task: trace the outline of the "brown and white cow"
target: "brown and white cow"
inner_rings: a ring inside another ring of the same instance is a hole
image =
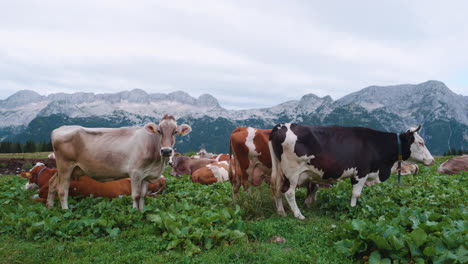
[[[211,159],[212,159],[218,162],[223,161],[230,161],[230,157],[229,154],[220,154],[216,155],[210,158]]]
[[[212,159],[198,158],[184,156],[174,155],[170,157],[169,165],[172,166],[172,169],[169,175],[179,177],[182,175],[187,174],[192,174],[192,173],[200,168],[212,163],[215,163],[216,161]]]
[[[272,130],[270,129],[259,129],[251,127],[239,127],[232,131],[230,138],[230,151],[232,158],[230,163],[231,167],[229,171],[229,179],[232,185],[233,190],[233,199],[236,200],[241,186],[242,185],[246,191],[250,185],[258,186],[265,180],[268,184],[271,173],[271,158],[268,143],[269,135]]]
[[[89,196],[98,197],[114,198],[123,195],[131,195],[131,186],[129,178],[114,181],[104,182],[98,182],[86,176],[81,176],[77,179],[72,179],[70,183],[69,192],[69,196],[81,196],[85,197]],[[38,199],[35,200],[46,203],[47,199],[50,179],[54,177],[57,171],[55,168],[51,169],[47,168],[43,163],[37,163],[30,171],[21,173],[21,176],[28,179],[25,189],[30,190],[35,189],[39,189]],[[164,188],[166,184],[166,179],[162,176],[161,177],[148,184],[148,189],[147,196],[153,196],[161,192]],[[56,184],[56,179],[52,180],[52,184]]]
[[[416,174],[419,172],[419,166],[416,164],[405,162],[401,162],[401,173],[399,173],[403,176],[409,175]],[[398,162],[396,162],[393,166],[391,170],[391,173],[398,173],[398,169],[397,171],[398,166]]]
[[[272,181],[271,185],[277,208],[278,214],[285,216],[281,193],[283,191],[290,207],[296,218],[305,219],[296,203],[295,194],[296,186],[309,182],[321,184],[327,184],[334,183],[345,178],[350,178],[353,186],[352,191],[351,206],[355,206],[365,184],[374,184],[387,180],[391,173],[391,168],[401,154],[403,159],[421,163],[427,166],[434,164],[434,159],[425,145],[424,141],[417,132],[422,127],[412,128],[405,132],[399,134],[377,131],[369,128],[359,127],[321,126],[302,125],[290,123],[276,125],[270,135],[270,145],[273,163]]]
[[[229,180],[229,174],[228,176],[229,167],[229,163],[226,161],[220,161],[222,162],[217,162],[209,164],[196,170],[192,174],[192,181],[198,183],[207,185],[212,184],[217,182],[221,182]]]
[[[460,156],[454,157],[441,164],[438,169],[437,172],[447,174],[457,174],[463,171],[468,171],[468,155],[464,155]]]
[[[48,206],[52,208],[57,191],[63,209],[68,209],[68,198],[70,179],[76,175],[85,175],[99,181],[107,181],[125,178],[130,178],[133,203],[133,207],[140,211],[144,206],[144,199],[147,191],[148,181],[158,179],[164,170],[165,162],[173,152],[176,134],[185,135],[191,131],[191,126],[184,124],[178,126],[173,116],[165,115],[159,124],[149,123],[142,127],[104,128],[87,128],[79,126],[64,126],[52,131],[51,138],[56,158],[58,172],[57,179],[57,188],[51,185],[49,189],[48,200]]]

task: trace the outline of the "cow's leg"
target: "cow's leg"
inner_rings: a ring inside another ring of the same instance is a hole
[[[41,191],[39,193],[40,195],[42,191],[47,191],[47,195],[44,196],[47,197],[47,206],[48,208],[52,208],[54,206],[55,196],[57,192],[57,180],[58,176],[56,172],[50,179],[48,183],[47,182],[48,187],[45,186],[41,187]]]
[[[362,178],[358,178],[358,175],[356,175],[351,181],[353,185],[352,190],[351,207],[352,207],[356,206],[358,198],[359,198],[362,192],[362,190],[367,180],[367,174],[366,176]]]
[[[239,175],[234,175],[233,178],[233,180],[231,181],[232,187],[233,204],[234,202],[235,204],[238,198],[238,194],[240,190],[241,184],[240,180],[237,178],[241,177]]]
[[[130,178],[131,178],[131,190],[133,202],[133,208],[137,209],[139,212],[140,210],[139,204],[141,195],[142,178],[139,173],[133,173]]]
[[[285,193],[286,198],[291,209],[292,210],[295,217],[302,220],[305,219],[305,218],[300,211],[297,205],[295,195],[295,191],[297,184],[297,180],[294,180],[299,178],[299,175],[295,174],[292,174],[292,176],[290,179],[290,186],[288,190]]]
[[[306,206],[309,207],[310,207],[312,203],[315,204],[316,202],[317,197],[318,185],[314,183],[308,183],[307,186],[307,197],[305,201]]]
[[[58,170],[58,175],[56,176],[61,176],[57,178],[57,189],[61,204],[62,209],[68,209],[68,200],[69,190],[71,178],[71,174],[74,168],[73,167],[62,170]]]
[[[275,202],[275,203],[277,210],[278,215],[285,217],[286,215],[286,213],[283,205],[282,194],[280,191],[274,198]]]
[[[143,210],[144,206],[145,198],[148,188],[148,184],[150,184],[146,181],[143,181],[141,184],[141,189],[139,203],[139,211]]]

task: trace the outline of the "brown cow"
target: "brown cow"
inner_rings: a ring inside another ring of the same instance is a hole
[[[48,199],[48,207],[53,207],[55,195],[59,193],[62,209],[68,209],[68,196],[70,180],[78,175],[85,175],[102,182],[119,179],[127,178],[131,179],[133,207],[140,211],[144,208],[144,199],[146,195],[148,182],[159,178],[164,170],[165,163],[172,153],[176,134],[185,135],[191,131],[191,127],[185,124],[178,126],[174,117],[166,114],[158,124],[148,123],[143,127],[101,128],[87,128],[79,126],[63,126],[52,131],[51,138],[56,158],[58,173],[57,188],[50,184]]]
[[[123,195],[131,195],[131,184],[129,178],[114,181],[104,182],[98,182],[86,176],[81,176],[76,180],[72,180],[70,184],[69,193],[70,196],[88,196],[114,198]],[[39,198],[35,200],[46,203],[48,194],[50,179],[55,176],[57,169],[50,169],[41,163],[37,163],[30,171],[21,173],[21,176],[29,180],[24,188],[28,190],[39,188]],[[147,195],[152,196],[162,191],[166,184],[166,179],[162,176],[153,182],[148,184],[148,190]],[[56,178],[51,181],[55,182]]]
[[[217,182],[221,182],[229,180],[228,172],[229,170],[229,165],[227,161],[218,162],[212,163],[198,169],[192,173],[192,181],[207,185],[212,184]]]
[[[218,162],[223,161],[229,161],[230,159],[230,158],[229,154],[221,154],[214,156],[209,159],[212,159]]]
[[[237,198],[241,184],[246,191],[250,185],[258,186],[264,181],[269,182],[271,171],[271,158],[268,144],[269,140],[269,135],[272,129],[260,129],[249,127],[239,127],[233,131],[230,137],[230,150],[232,157],[229,173],[229,179],[232,185],[233,191],[233,196],[234,202]]]
[[[402,162],[401,165],[401,175],[404,176],[413,174],[417,174],[419,172],[419,168],[417,164],[410,163],[406,162]],[[393,166],[391,170],[391,173],[398,173],[397,170],[398,162],[396,162]]]
[[[212,159],[192,158],[194,157],[180,156],[175,155],[170,157],[169,165],[171,165],[173,169],[170,173],[171,176],[174,176],[179,177],[184,174],[190,174],[200,168],[209,164],[217,162],[216,161]]]
[[[464,155],[460,156],[454,157],[441,164],[438,169],[437,172],[447,174],[457,174],[463,171],[468,171],[468,155]]]

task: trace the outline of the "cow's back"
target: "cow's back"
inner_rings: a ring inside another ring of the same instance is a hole
[[[440,165],[437,171],[440,173],[449,174],[457,174],[461,172],[462,171],[468,171],[468,155],[462,155],[464,156],[460,156],[452,158],[448,160]]]
[[[159,152],[156,151],[159,147],[158,135],[150,135],[141,128],[134,127],[114,128],[86,128],[79,126],[63,126],[53,131],[51,137],[52,142],[56,156],[57,166],[75,166],[80,168],[74,172],[83,171],[78,175],[74,175],[74,177],[85,175],[100,181],[108,181],[116,179],[129,177],[129,170],[142,167],[148,164],[153,164],[159,160]]]

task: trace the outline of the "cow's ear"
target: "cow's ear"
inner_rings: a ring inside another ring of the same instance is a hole
[[[22,177],[30,180],[31,178],[31,174],[28,172],[21,172],[21,175]]]
[[[178,134],[182,136],[186,135],[192,131],[191,127],[190,126],[186,124],[181,124],[183,125],[179,125],[177,129]]]
[[[151,134],[156,134],[159,128],[155,123],[147,123],[144,127],[147,132]]]
[[[420,123],[417,128],[411,128],[406,131],[409,133],[413,133],[418,132],[421,128],[422,125]]]

